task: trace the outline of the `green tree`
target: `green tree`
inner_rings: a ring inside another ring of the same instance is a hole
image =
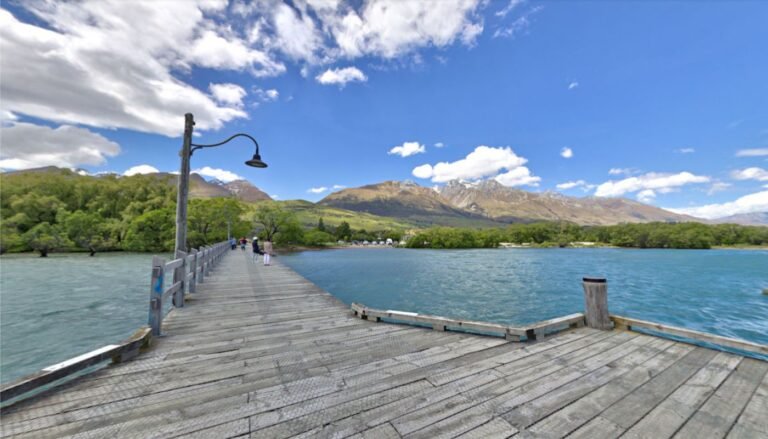
[[[280,205],[274,202],[264,202],[259,205],[253,217],[256,227],[262,237],[279,245],[293,243],[300,243],[302,238],[301,226],[295,214],[280,207]]]
[[[322,232],[326,232],[326,229],[323,220],[323,218],[321,217],[318,222],[317,230]]]
[[[335,232],[335,237],[339,240],[349,241],[352,235],[352,231],[350,225],[345,221],[340,223]]]
[[[74,242],[78,247],[89,250],[90,256],[94,256],[97,250],[107,247],[109,243],[108,234],[104,221],[99,215],[78,210],[75,212],[66,216],[64,222],[68,238]]]
[[[23,239],[28,247],[40,253],[40,257],[47,257],[49,252],[66,247],[68,243],[65,236],[58,227],[47,222],[43,222],[33,227],[23,235]]]
[[[124,242],[124,248],[128,250],[137,251],[160,252],[169,251],[173,248],[175,236],[175,212],[169,208],[147,212],[133,219],[128,228]]]
[[[310,230],[304,234],[304,244],[311,246],[323,246],[329,243],[333,242],[334,237],[330,234],[326,232],[318,230]]]

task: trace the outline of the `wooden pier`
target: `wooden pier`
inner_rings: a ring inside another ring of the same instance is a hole
[[[407,438],[554,438],[566,436],[577,438],[629,437],[646,438],[768,438],[768,362],[621,329],[599,330],[564,322],[569,329],[553,335],[531,330],[537,340],[525,342],[449,331],[451,322],[432,322],[434,329],[374,322],[357,318],[350,308],[280,263],[267,267],[251,263],[249,252],[228,251],[209,276],[162,324],[163,337],[154,337],[150,348],[134,358],[102,369],[3,410],[0,420],[2,437],[35,438],[232,437]],[[613,322],[625,329],[642,324],[626,319]]]

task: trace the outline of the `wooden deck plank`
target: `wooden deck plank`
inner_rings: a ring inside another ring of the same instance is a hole
[[[714,438],[725,437],[751,399],[753,399],[758,387],[768,371],[768,363],[751,359],[744,359],[739,366],[684,426],[677,433],[674,437],[679,438],[707,437]],[[765,419],[768,415],[768,411],[763,411],[760,416],[766,425]],[[761,433],[768,436],[768,428],[764,428]],[[757,433],[760,428],[750,428]]]

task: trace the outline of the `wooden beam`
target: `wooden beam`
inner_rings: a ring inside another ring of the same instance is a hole
[[[123,361],[137,354],[140,349],[149,346],[151,339],[151,328],[143,327],[127,339],[118,344],[108,345],[65,361],[47,367],[35,373],[20,378],[12,382],[3,385],[0,389],[0,401],[4,402],[40,388],[88,367],[95,365],[110,359],[118,361]]]
[[[355,315],[363,319],[377,321],[382,318],[393,320],[400,322],[415,323],[430,326],[437,331],[454,330],[458,329],[496,334],[504,337],[508,340],[517,341],[524,337],[531,341],[561,329],[583,326],[584,322],[584,315],[579,313],[534,323],[525,327],[512,327],[494,323],[454,319],[438,316],[426,315],[410,312],[372,309],[358,303],[353,303],[351,307]]]
[[[672,326],[625,317],[615,315],[611,315],[610,318],[615,324],[617,328],[630,330],[637,329],[644,329],[698,341],[764,355],[768,355],[768,346],[737,339],[714,335]]]

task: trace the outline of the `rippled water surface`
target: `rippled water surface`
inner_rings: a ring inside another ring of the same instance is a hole
[[[45,259],[30,255],[13,255],[0,257],[0,381],[5,382],[97,348],[123,340],[147,322],[150,274],[152,255],[140,254],[110,253],[90,257],[86,254],[54,254]]]
[[[768,251],[750,250],[640,250],[618,249],[537,249],[447,250],[356,249],[298,253],[282,256],[280,260],[346,303],[359,302],[374,308],[398,310],[509,324],[524,324],[583,311],[583,294],[581,280],[583,276],[603,276],[608,279],[609,307],[612,313],[768,344],[768,296],[761,294],[762,289],[768,288]]]
[[[607,276],[609,283],[609,303],[611,312],[768,344],[768,296],[761,295],[761,290],[768,287],[768,252],[719,250],[699,251],[586,249],[532,249],[444,251],[388,249],[356,249],[295,253],[278,259],[347,303],[360,302],[369,306],[512,324],[527,323],[583,310],[581,279],[584,275]],[[53,255],[47,259],[26,255],[0,257],[0,379],[5,382],[75,356],[121,340],[147,322],[151,254],[112,253],[91,258],[86,255]]]

